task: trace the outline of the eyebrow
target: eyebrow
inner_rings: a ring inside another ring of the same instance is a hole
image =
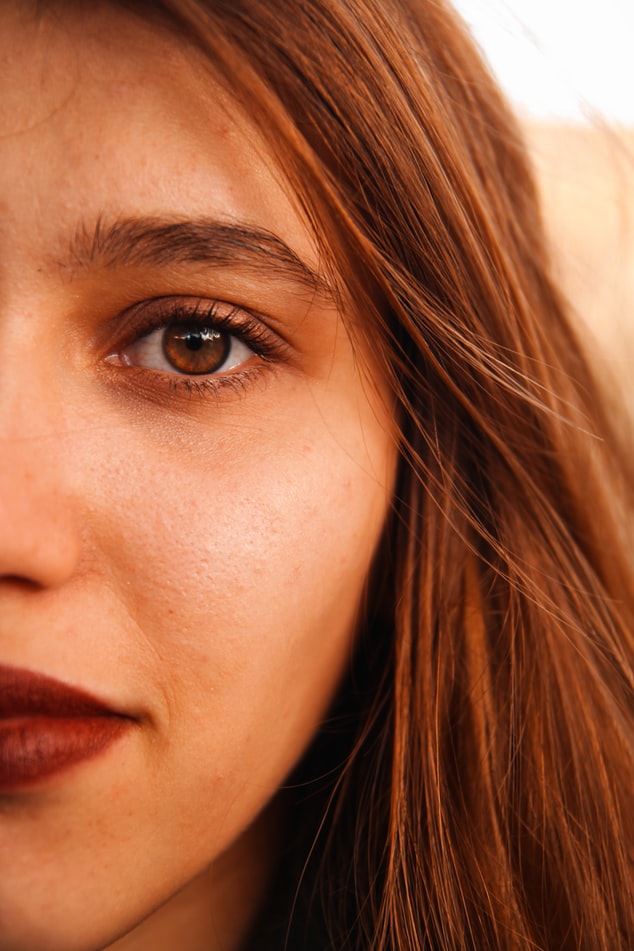
[[[200,264],[215,268],[238,268],[250,273],[265,273],[302,286],[312,293],[331,300],[334,292],[324,277],[300,258],[284,241],[268,230],[246,224],[220,221],[212,218],[179,219],[143,216],[118,218],[110,223],[100,216],[92,229],[82,223],[75,233],[69,247],[69,261],[73,267],[88,268],[98,265],[108,268],[139,266],[163,267],[191,264]]]

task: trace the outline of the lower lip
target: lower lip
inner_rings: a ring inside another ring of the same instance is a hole
[[[129,720],[122,717],[103,715],[72,717],[58,717],[27,715],[0,719],[0,792],[5,792],[29,786],[56,775],[77,764],[91,759],[101,754],[116,741],[130,724]]]

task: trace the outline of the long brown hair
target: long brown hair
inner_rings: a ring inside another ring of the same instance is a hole
[[[366,334],[393,392],[401,444],[401,464],[393,511],[372,576],[357,657],[337,709],[298,776],[297,817],[319,806],[308,844],[302,838],[303,819],[290,837],[302,876],[288,887],[300,933],[332,949],[619,949],[634,943],[633,847],[634,731],[633,623],[631,466],[553,282],[533,182],[517,127],[460,21],[442,0],[162,0],[151,5],[208,54],[210,66],[267,137],[320,244],[324,267],[337,282],[343,308],[357,331]]]

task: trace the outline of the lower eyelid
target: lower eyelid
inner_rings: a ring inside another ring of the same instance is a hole
[[[152,402],[162,407],[168,402],[181,403],[186,407],[191,407],[193,401],[205,402],[214,404],[224,399],[239,398],[248,394],[253,386],[268,379],[270,375],[279,369],[278,365],[272,362],[260,362],[239,369],[233,372],[222,373],[209,376],[192,376],[148,370],[142,367],[130,366],[126,374],[133,393],[144,401]]]

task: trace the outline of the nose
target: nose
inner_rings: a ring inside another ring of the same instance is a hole
[[[38,435],[21,436],[13,431],[12,435],[0,434],[0,582],[19,581],[37,588],[59,587],[73,575],[79,559],[80,541],[77,521],[64,484],[62,459],[63,441],[51,435]]]

